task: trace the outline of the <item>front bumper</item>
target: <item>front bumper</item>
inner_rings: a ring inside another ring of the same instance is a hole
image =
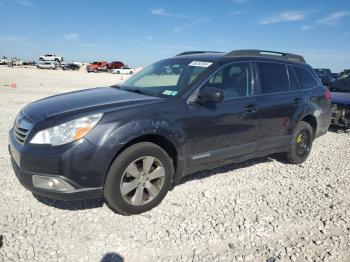
[[[10,129],[9,138],[9,150],[11,157],[11,162],[16,175],[21,184],[33,193],[53,199],[66,200],[77,200],[98,198],[103,196],[103,186],[107,168],[105,161],[100,158],[105,156],[102,149],[95,146],[85,139],[60,147],[54,147],[25,144],[21,144],[16,141]],[[49,189],[44,188],[36,182],[38,177],[51,182],[49,183],[57,182],[60,186],[58,187],[54,186]]]
[[[28,190],[38,195],[46,197],[51,199],[62,200],[70,200],[68,201],[79,200],[99,198],[103,197],[103,187],[95,188],[75,188],[72,190],[59,191],[57,190],[48,190],[36,187],[33,184],[33,176],[37,175],[40,176],[46,176],[52,178],[59,178],[72,185],[74,181],[69,181],[65,177],[59,176],[54,176],[45,174],[37,173],[26,172],[21,170],[12,157],[11,159],[11,163],[17,178],[22,185]]]

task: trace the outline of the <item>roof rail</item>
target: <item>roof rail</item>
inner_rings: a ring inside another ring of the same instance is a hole
[[[187,51],[180,53],[175,56],[179,56],[186,55],[194,54],[209,53],[221,53],[223,52],[213,51]]]
[[[302,63],[306,63],[305,59],[302,56],[288,53],[278,52],[274,51],[258,50],[236,50],[225,54],[225,57],[230,57],[249,56],[269,57],[286,59]]]

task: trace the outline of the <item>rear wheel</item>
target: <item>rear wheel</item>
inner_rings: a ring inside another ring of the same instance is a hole
[[[309,155],[312,147],[312,145],[314,138],[314,131],[310,124],[306,122],[302,121],[297,124],[297,125],[293,133],[291,142],[290,143],[289,150],[286,155],[288,162],[292,164],[300,164],[304,162],[305,162]]]
[[[98,69],[94,69],[93,72],[96,73],[98,72]]]
[[[168,155],[162,148],[152,143],[143,142],[131,146],[121,153],[112,164],[107,175],[104,188],[104,196],[110,208],[119,213],[127,215],[142,213],[151,209],[159,204],[166,195],[170,187],[174,170],[171,158]]]

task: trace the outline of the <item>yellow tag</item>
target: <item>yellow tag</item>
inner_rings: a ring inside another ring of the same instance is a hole
[[[302,136],[303,135],[299,134],[297,140],[297,144],[299,144],[302,140]]]

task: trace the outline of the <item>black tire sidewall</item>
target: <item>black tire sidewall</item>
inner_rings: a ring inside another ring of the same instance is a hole
[[[291,142],[290,143],[290,148],[288,153],[287,154],[287,158],[290,163],[295,164],[300,164],[306,161],[312,149],[312,146],[314,138],[314,131],[310,124],[306,122],[302,121],[297,124],[297,125],[293,133]],[[297,140],[299,133],[304,130],[308,134],[309,144],[309,149],[308,153],[304,156],[301,156],[297,154]]]
[[[155,144],[146,142],[142,142],[131,146],[122,152],[113,162],[109,170],[105,181],[104,190],[104,196],[107,203],[113,210],[119,213],[127,215],[137,214],[148,211],[158,205],[165,197],[171,185],[174,171],[172,160],[164,150]],[[120,191],[120,183],[124,172],[128,165],[137,159],[146,156],[152,156],[160,160],[164,166],[165,176],[164,184],[158,196],[150,202],[141,206],[135,206],[131,205],[124,200]]]

